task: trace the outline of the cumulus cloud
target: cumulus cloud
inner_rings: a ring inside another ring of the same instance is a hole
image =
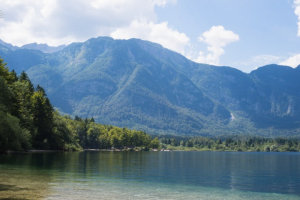
[[[158,43],[165,47],[187,56],[188,52],[192,52],[194,60],[205,63],[215,64],[219,64],[219,57],[224,54],[224,47],[235,41],[239,40],[239,36],[231,31],[225,30],[223,26],[214,26],[199,37],[199,41],[207,45],[207,54],[194,50],[189,37],[184,33],[169,26],[168,22],[158,22],[155,10],[156,7],[163,7],[169,4],[176,3],[176,0],[91,0],[12,0],[1,0],[2,19],[0,17],[0,39],[18,46],[33,42],[42,43],[46,43],[54,46],[73,42],[84,41],[92,37],[103,36],[110,36],[116,39],[121,39],[138,38]]]
[[[298,20],[298,35],[300,38],[300,0],[294,0],[295,12],[296,16],[297,14]]]
[[[138,38],[158,43],[165,47],[178,52],[198,62],[213,64],[219,64],[219,57],[224,54],[224,48],[231,43],[239,40],[239,36],[230,30],[225,30],[224,26],[214,26],[209,30],[203,33],[198,39],[203,44],[207,45],[207,53],[200,52],[191,44],[190,39],[186,34],[169,26],[168,22],[158,22],[155,10],[156,7],[163,7],[169,4],[176,3],[176,0],[91,0],[12,0],[1,0],[1,5],[2,17],[0,17],[0,39],[18,46],[33,42],[42,43],[46,43],[54,46],[73,42],[84,41],[92,37],[103,36],[110,36],[116,39],[121,39]]]
[[[208,53],[206,54],[202,52],[199,52],[199,54],[195,61],[203,63],[213,64],[218,65],[220,56],[224,54],[225,53],[224,48],[229,44],[233,42],[235,42],[239,40],[239,35],[238,35],[232,31],[228,30],[227,30],[222,26],[212,26],[209,30],[203,33],[198,39],[199,41],[204,43],[207,45],[207,49]]]
[[[250,60],[252,60],[252,64],[257,67],[269,64],[275,64],[281,61],[283,59],[279,56],[271,55],[267,55],[268,54],[264,55],[261,55],[255,56]]]
[[[259,67],[271,64],[276,64],[280,63],[283,59],[283,57],[274,55],[266,54],[262,54],[264,55],[258,55],[254,56],[249,59],[241,61],[237,61],[232,63],[231,66],[239,69],[242,71],[247,72],[247,73],[252,71],[258,68]]]
[[[118,39],[140,38],[146,40],[147,40],[161,44],[165,47],[183,54],[185,53],[185,49],[189,42],[189,38],[185,34],[173,29],[169,28],[167,22],[157,23],[157,24],[143,20],[134,20],[129,26],[120,28],[111,33],[111,37]]]
[[[279,63],[281,65],[285,65],[290,66],[295,68],[296,67],[299,65],[300,65],[300,54],[295,54],[297,55],[294,55]]]
[[[169,3],[174,3],[176,0],[112,0],[92,0],[88,1],[82,0],[16,0],[1,0],[2,19],[0,17],[0,38],[5,41],[17,45],[22,45],[31,42],[47,43],[52,45],[56,45],[68,43],[75,41],[82,41],[92,37],[103,35],[109,35],[117,29],[121,27],[130,26],[134,20],[144,20],[156,22],[155,7],[160,6],[162,7]]]

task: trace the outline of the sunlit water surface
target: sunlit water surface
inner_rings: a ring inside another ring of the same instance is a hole
[[[229,200],[240,199],[258,200],[263,199],[283,199],[287,200],[300,199],[300,153],[250,153],[218,152],[75,152],[73,153],[41,153],[0,155],[0,200],[9,199],[45,199],[49,200],[66,199],[74,200],[89,199],[197,199]]]

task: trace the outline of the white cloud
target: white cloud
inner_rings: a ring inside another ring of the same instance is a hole
[[[15,0],[1,0],[2,19],[0,17],[0,38],[5,41],[17,45],[21,45],[32,42],[47,43],[53,45],[58,45],[64,43],[68,43],[76,41],[82,41],[92,37],[103,35],[108,35],[121,27],[130,26],[134,20],[144,20],[151,21],[154,25],[156,21],[155,7],[160,6],[162,7],[169,3],[174,3],[175,0],[97,0],[92,0],[88,1],[84,0]]]
[[[91,0],[12,0],[0,0],[1,4],[2,18],[0,18],[0,39],[18,46],[33,42],[41,43],[45,43],[56,46],[57,45],[80,41],[84,41],[92,37],[103,36],[111,36],[117,39],[121,39],[138,38],[158,43],[165,47],[178,52],[198,62],[213,64],[219,64],[219,57],[224,54],[224,48],[231,43],[240,39],[238,35],[229,30],[225,30],[223,26],[214,26],[199,37],[199,41],[207,45],[207,53],[200,52],[191,44],[190,39],[186,34],[169,26],[168,22],[158,22],[155,10],[156,7],[163,7],[169,4],[176,3],[176,0]],[[194,56],[188,56],[189,54]]]
[[[129,26],[120,28],[111,33],[111,37],[118,39],[140,38],[146,40],[147,40],[161,44],[165,47],[178,52],[184,54],[185,49],[189,42],[189,38],[185,34],[173,29],[169,28],[167,22],[157,23],[149,22],[145,20],[134,20]]]
[[[279,63],[281,65],[285,65],[290,66],[295,68],[296,67],[299,65],[300,65],[300,54],[295,54],[297,55],[294,55]]]
[[[263,54],[265,55],[259,55],[249,58],[251,59],[241,61],[233,62],[231,65],[231,66],[239,69],[245,72],[250,72],[258,68],[259,67],[271,64],[276,64],[282,61],[283,59],[282,57],[273,55]]]
[[[294,0],[295,12],[296,16],[297,14],[298,20],[298,33],[297,34],[300,38],[300,0]]]
[[[213,64],[219,64],[219,58],[224,52],[225,46],[232,42],[239,40],[239,36],[231,31],[225,30],[223,26],[213,26],[210,30],[203,33],[199,39],[202,42],[206,44],[208,53],[205,55],[197,50],[194,50],[189,38],[186,34],[170,27],[167,22],[158,22],[155,10],[156,6],[163,7],[169,4],[176,3],[176,0],[91,0],[12,0],[1,0],[2,19],[0,17],[0,39],[18,46],[33,42],[42,43],[53,45],[67,44],[73,42],[86,40],[92,37],[103,36],[111,36],[117,39],[121,39],[138,38],[158,43],[165,47],[178,52],[186,56],[190,51],[195,56],[189,56],[197,59],[195,61]]]
[[[257,66],[257,67],[269,64],[275,64],[279,62],[279,61],[283,59],[279,56],[271,55],[267,55],[268,54],[264,55],[261,55],[255,56],[252,58],[252,62],[256,64],[254,65]]]
[[[269,55],[265,54],[267,55],[261,55],[255,56],[248,60],[237,62],[233,63],[232,66],[241,70],[245,72],[250,72],[258,68],[259,67],[271,64],[277,64],[282,65],[289,66],[294,68],[300,65],[300,54],[296,54],[292,56],[288,57],[278,56],[273,55]]]
[[[218,65],[220,56],[224,54],[225,53],[224,48],[229,44],[233,42],[235,42],[239,40],[239,35],[238,35],[232,31],[228,30],[227,30],[222,26],[213,26],[207,31],[202,34],[198,39],[199,41],[204,43],[207,45],[207,49],[208,53],[204,54],[203,52],[199,52],[198,58],[194,59],[194,60],[198,62],[212,64]]]

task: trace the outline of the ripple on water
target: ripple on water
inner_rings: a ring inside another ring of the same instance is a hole
[[[65,183],[54,183],[51,185],[52,193],[45,199],[50,200],[70,200],[93,199],[108,199],[117,200],[122,199],[127,200],[159,200],[157,199],[172,200],[182,199],[191,200],[238,200],[279,200],[299,200],[300,197],[295,195],[282,194],[270,193],[248,192],[236,190],[228,190],[217,188],[206,187],[165,184],[142,183],[129,183],[117,181],[115,182],[98,182],[93,184]]]

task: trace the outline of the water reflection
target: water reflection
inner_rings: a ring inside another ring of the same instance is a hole
[[[273,193],[292,194],[300,196],[300,153],[241,153],[219,152],[83,152],[65,153],[41,153],[0,155],[0,199],[42,199],[55,194],[59,188],[80,191],[85,194],[84,191],[100,191],[99,187],[108,189],[106,187],[112,188],[116,187],[117,183],[123,185],[122,188],[139,187],[142,192],[141,187],[148,187],[156,190],[160,189],[158,185],[167,185],[169,189],[179,188],[187,190],[189,186],[194,189],[198,187],[219,188],[225,191],[245,191],[267,193]],[[109,193],[113,193],[112,189]]]

